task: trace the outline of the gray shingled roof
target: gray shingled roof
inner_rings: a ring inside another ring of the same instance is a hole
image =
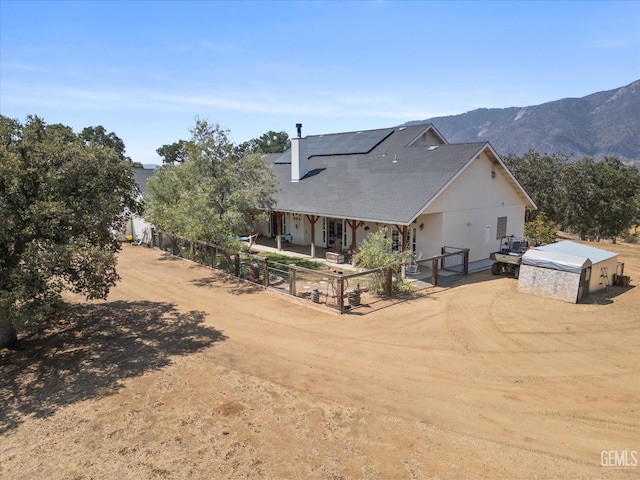
[[[394,130],[394,128],[341,133],[311,136],[306,137],[307,145],[307,152],[309,156],[326,156],[356,154],[364,154],[368,153],[376,146],[390,135]],[[285,155],[277,161],[290,164],[290,156]]]
[[[150,169],[135,167],[134,170],[134,180],[140,189],[141,194],[144,195],[146,194],[147,188],[146,189],[148,179],[154,174],[155,169]]]
[[[281,189],[277,196],[277,210],[333,217],[373,221],[383,223],[409,224],[438,192],[468,163],[489,145],[485,142],[438,145],[435,149],[424,146],[406,146],[426,129],[425,124],[364,132],[341,134],[340,143],[344,152],[335,147],[336,141],[329,141],[327,150],[322,149],[326,139],[333,140],[334,135],[308,136],[309,173],[298,182],[291,182],[291,154],[289,150],[272,163]],[[357,148],[350,144],[349,137],[357,144]],[[369,153],[349,153],[355,150]]]

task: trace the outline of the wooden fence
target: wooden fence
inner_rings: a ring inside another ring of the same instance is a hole
[[[293,264],[278,263],[261,256],[247,253],[232,254],[230,263],[221,247],[207,242],[190,242],[184,239],[172,238],[171,252],[175,255],[190,259],[204,265],[223,270],[239,278],[298,297],[308,299],[315,303],[319,303],[338,310],[341,314],[365,304],[364,298],[379,295],[390,297],[394,296],[394,272],[402,271],[407,265],[398,265],[350,273],[316,270]],[[438,269],[448,269],[445,259],[458,255],[462,258],[461,263],[456,263],[462,276],[468,274],[469,250],[449,247],[442,254],[412,262],[419,265],[429,265],[431,272],[431,285],[438,286]],[[163,248],[162,236],[160,235],[156,246]]]

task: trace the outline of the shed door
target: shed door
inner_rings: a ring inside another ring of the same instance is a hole
[[[588,288],[591,275],[591,267],[587,267],[582,270],[579,283],[578,295],[577,300],[579,301],[584,298],[588,297],[589,290]]]

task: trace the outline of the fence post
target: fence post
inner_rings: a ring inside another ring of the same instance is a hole
[[[238,254],[237,254],[235,255],[234,256],[235,277],[240,277],[240,258]]]
[[[393,272],[392,267],[387,267],[385,270],[385,292],[388,297],[391,297],[392,293],[393,276]]]
[[[338,308],[341,315],[344,311],[344,279],[342,273],[338,274],[337,283],[337,292],[336,292],[338,296],[337,300],[338,302]]]
[[[434,258],[433,260],[432,258],[431,273],[431,282],[433,286],[438,286],[438,258]]]
[[[268,261],[265,257],[264,264],[264,284],[265,288],[269,286],[269,272]]]
[[[296,274],[295,265],[290,263],[289,268],[289,291],[291,295],[296,296]]]

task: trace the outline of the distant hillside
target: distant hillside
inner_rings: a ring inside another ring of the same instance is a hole
[[[574,161],[585,156],[600,159],[608,155],[617,157],[626,162],[633,161],[640,168],[640,79],[624,87],[592,94],[581,98],[567,98],[534,106],[522,107],[479,109],[458,115],[432,118],[421,121],[411,121],[406,124],[433,123],[450,143],[477,141],[489,141],[500,155],[514,154],[521,155],[534,148],[542,153],[565,153]]]

